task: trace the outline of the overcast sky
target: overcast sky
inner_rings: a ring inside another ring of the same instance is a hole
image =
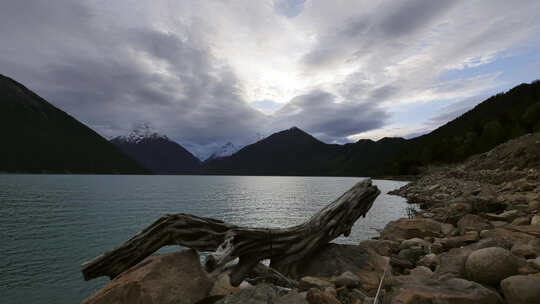
[[[203,158],[227,141],[242,145],[275,131],[297,126],[326,142],[342,143],[363,138],[377,139],[386,136],[410,136],[424,133],[454,118],[492,94],[506,90],[518,84],[540,78],[540,1],[475,1],[413,0],[409,1],[267,0],[210,1],[74,0],[3,0],[0,9],[0,73],[15,79],[108,138],[127,134],[136,124],[147,123]]]

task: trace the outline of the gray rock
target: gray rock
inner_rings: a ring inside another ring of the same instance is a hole
[[[411,276],[430,277],[434,274],[433,273],[428,267],[422,266],[417,266],[417,267],[411,270],[410,273]]]
[[[511,225],[517,226],[524,225],[529,225],[531,221],[531,218],[527,216],[523,217],[521,217],[514,219],[511,223]]]
[[[276,291],[272,285],[262,283],[264,284],[259,284],[253,287],[247,288],[241,290],[218,301],[217,304],[263,304],[272,303],[278,296]]]
[[[486,219],[476,215],[471,214],[467,214],[458,221],[457,226],[460,235],[464,235],[466,232],[471,231],[475,231],[479,232],[486,229],[491,229],[492,227],[491,225]]]
[[[349,288],[358,286],[360,283],[360,278],[356,275],[349,271],[346,271],[334,279],[334,283],[336,287],[340,287],[344,286]]]
[[[430,244],[430,243],[422,239],[418,238],[413,238],[411,239],[410,239],[402,241],[399,247],[400,250],[406,249],[415,246],[422,247],[429,246]]]
[[[428,248],[417,246],[412,246],[412,247],[405,249],[401,250],[398,255],[400,257],[409,261],[413,264],[416,264],[421,257],[428,253]]]
[[[468,278],[474,281],[494,286],[497,286],[501,280],[513,275],[518,274],[518,259],[507,250],[500,247],[490,247],[473,251],[468,257],[466,261],[465,266]]]
[[[476,250],[483,248],[491,247],[495,246],[499,246],[499,242],[490,239],[486,239],[460,248],[454,248],[448,251],[443,253],[438,256],[439,264],[436,270],[436,274],[440,277],[445,276],[465,278],[467,277],[465,269],[465,263],[469,255]]]
[[[499,214],[487,213],[485,215],[489,220],[498,221],[503,221],[510,222],[519,217],[522,215],[520,211],[516,210],[509,210]]]
[[[375,251],[380,255],[385,256],[389,256],[393,253],[399,251],[399,242],[387,240],[364,240],[359,243],[359,246],[367,247],[371,248]]]
[[[418,266],[423,266],[427,267],[432,270],[435,270],[436,268],[439,264],[439,258],[436,254],[430,253],[420,258],[420,259],[417,263]]]
[[[540,303],[540,277],[518,275],[509,277],[503,280],[500,285],[506,300],[508,304],[525,304]]]

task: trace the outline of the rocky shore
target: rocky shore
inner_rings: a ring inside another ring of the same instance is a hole
[[[355,304],[374,303],[376,297],[378,303],[540,303],[540,133],[535,133],[507,142],[486,153],[474,156],[462,164],[429,168],[419,179],[392,193],[405,197],[411,205],[409,218],[404,218],[388,223],[377,239],[366,240],[357,245],[329,244],[300,266],[296,288],[285,288],[274,282],[258,278],[245,281],[237,287],[231,286],[227,272],[214,276],[206,272],[200,262],[199,254],[193,250],[151,256],[111,281],[108,285],[82,303],[88,304],[107,303],[219,303],[227,304],[246,303],[280,303],[284,304],[303,303],[334,303]]]

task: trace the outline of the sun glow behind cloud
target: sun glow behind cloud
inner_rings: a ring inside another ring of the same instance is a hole
[[[366,137],[375,139],[386,136],[409,136],[429,131],[492,94],[540,77],[536,67],[540,66],[540,1],[520,1],[519,5],[504,1],[441,1],[421,0],[399,1],[350,1],[280,0],[182,1],[164,0],[149,2],[75,2],[59,0],[53,2],[37,0],[31,3],[23,1],[8,2],[0,12],[0,65],[2,72],[24,83],[49,100],[106,136],[123,135],[137,122],[149,121],[159,130],[199,154],[204,154],[228,141],[241,145],[250,141],[258,133],[267,134],[296,125],[328,142],[345,142]]]

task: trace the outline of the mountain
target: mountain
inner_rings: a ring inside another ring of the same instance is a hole
[[[194,173],[199,170],[201,161],[179,144],[171,140],[166,136],[151,131],[146,125],[142,127],[134,129],[128,136],[122,136],[112,139],[111,142],[122,151],[138,162],[145,168],[156,174],[185,174]]]
[[[413,174],[418,173],[420,168],[431,164],[460,162],[472,155],[489,151],[498,145],[511,139],[516,138],[527,133],[540,132],[540,80],[527,84],[521,84],[511,89],[505,93],[501,93],[491,97],[479,104],[468,112],[425,135],[408,140],[406,151],[391,161],[391,166],[386,170],[392,174]]]
[[[231,142],[227,142],[226,144],[221,147],[209,156],[205,161],[206,162],[210,161],[214,159],[226,157],[231,155],[238,151],[238,148],[232,143]]]
[[[0,130],[2,146],[0,150],[0,171],[11,172],[40,173],[44,172],[61,173],[148,173],[140,165],[119,151],[105,139],[89,128],[61,110],[55,107],[39,96],[11,78],[0,75]]]
[[[211,160],[203,164],[203,172],[210,174],[267,175],[327,175],[330,170],[328,166],[333,159],[340,155],[342,147],[338,145],[332,145],[321,142],[312,136],[296,127],[275,133],[253,144],[247,146],[230,156],[222,158]]]

